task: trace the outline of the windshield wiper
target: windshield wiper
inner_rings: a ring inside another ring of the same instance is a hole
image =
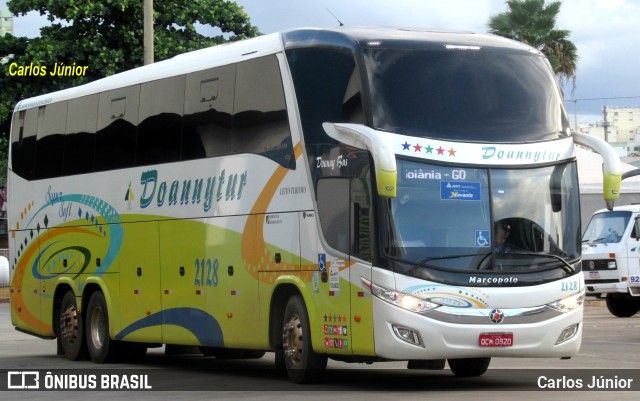
[[[474,253],[474,254],[451,255],[445,256],[438,256],[428,257],[415,264],[411,267],[407,273],[410,274],[414,272],[421,267],[427,267],[429,262],[433,260],[443,260],[460,258],[467,257],[475,257],[481,255],[481,254]],[[437,265],[433,267],[438,267]]]
[[[572,274],[576,272],[574,267],[561,257],[556,255],[548,254],[543,254],[532,252],[511,252],[510,255],[523,255],[528,256],[545,257],[555,259],[561,262],[561,266],[567,273]]]
[[[574,267],[561,257],[556,255],[535,253],[536,252],[510,252],[506,254],[501,254],[501,256],[508,255],[513,255],[532,256],[550,258],[557,260],[561,263],[561,268],[566,272],[573,275],[576,271]],[[435,260],[442,260],[469,257],[481,256],[483,254],[463,254],[461,255],[452,255],[446,256],[428,257],[415,264],[409,269],[407,273],[410,274],[414,273],[419,267],[429,267],[428,262]],[[492,254],[490,253],[485,254],[483,259]],[[431,266],[436,268],[439,266]]]

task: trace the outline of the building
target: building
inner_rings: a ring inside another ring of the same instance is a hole
[[[580,127],[580,131],[593,135],[610,143],[618,152],[621,157],[632,155],[640,154],[640,107],[617,107],[605,106],[603,110],[603,116],[604,120],[591,125]]]
[[[5,35],[5,34],[9,33],[13,36],[13,15],[7,10],[0,10],[0,37]]]

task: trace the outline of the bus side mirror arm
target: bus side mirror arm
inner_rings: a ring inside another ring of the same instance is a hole
[[[637,216],[635,219],[635,224],[634,222],[635,228],[634,226],[635,237],[636,241],[640,241],[640,216]]]
[[[573,137],[575,143],[592,149],[602,156],[603,160],[603,194],[607,209],[612,211],[616,199],[618,199],[620,192],[620,186],[622,178],[622,169],[620,160],[614,149],[605,141],[590,135],[574,132]]]
[[[395,153],[391,144],[391,134],[374,130],[370,128],[359,124],[337,123],[332,123],[326,122],[322,124],[325,132],[332,138],[343,144],[361,149],[365,149],[369,151],[373,157],[375,168],[375,172],[378,194],[384,197],[395,198],[397,185],[397,173]]]

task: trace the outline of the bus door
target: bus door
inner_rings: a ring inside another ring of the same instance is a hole
[[[371,282],[372,276],[373,244],[373,209],[371,195],[371,183],[367,173],[365,175],[351,178],[350,193],[350,208],[349,212],[350,222],[350,254],[352,258],[349,269],[349,279],[352,284],[351,301],[351,335],[354,340],[351,345],[352,353],[359,355],[375,355],[373,331],[373,312],[371,294],[363,283],[363,279]]]
[[[352,236],[350,218],[351,211],[350,178],[338,177],[328,177],[318,179],[316,193],[319,218],[325,243],[330,247],[324,251],[322,245],[318,243],[317,260],[317,266],[319,282],[314,291],[316,301],[315,310],[319,333],[315,332],[314,338],[322,338],[321,347],[316,343],[314,348],[322,348],[323,352],[335,354],[352,354],[351,315],[351,288],[349,275],[350,257],[350,245]]]

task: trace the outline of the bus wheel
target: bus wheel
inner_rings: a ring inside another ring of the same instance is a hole
[[[285,309],[283,323],[283,345],[284,363],[288,374],[291,381],[295,383],[307,383],[316,381],[322,376],[327,364],[327,356],[316,354],[312,348],[309,319],[304,302],[299,296],[294,296],[289,299]]]
[[[74,360],[81,359],[86,356],[86,345],[84,340],[83,325],[82,317],[77,307],[77,303],[75,295],[72,291],[68,291],[63,297],[58,314],[57,325],[57,335],[64,355],[70,360]]]
[[[617,317],[630,317],[635,315],[638,311],[640,307],[640,302],[630,297],[625,294],[621,296],[617,294],[608,294],[606,298],[606,306],[610,313]]]
[[[86,316],[87,317],[86,328],[87,347],[92,360],[97,363],[103,363],[112,361],[117,356],[117,343],[109,338],[109,324],[107,306],[102,292],[97,291],[92,294],[87,307]]]
[[[460,377],[471,377],[480,376],[485,373],[489,366],[491,360],[490,356],[486,358],[472,358],[452,359],[448,359],[449,366],[455,376]]]

